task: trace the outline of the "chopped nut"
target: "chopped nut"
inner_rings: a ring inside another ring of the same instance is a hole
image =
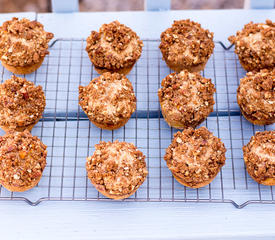
[[[21,178],[16,174],[14,174],[13,177],[15,180],[19,180]]]
[[[24,151],[20,151],[19,154],[19,155],[21,159],[25,159],[25,158],[27,154],[28,153]]]

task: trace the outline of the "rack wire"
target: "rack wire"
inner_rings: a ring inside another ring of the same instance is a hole
[[[250,178],[246,171],[242,154],[242,147],[256,131],[270,130],[274,129],[274,125],[264,126],[253,126],[241,116],[236,100],[236,91],[239,83],[239,79],[245,75],[233,51],[232,46],[227,48],[220,42],[216,42],[215,50],[202,74],[206,77],[211,78],[216,87],[214,112],[201,124],[205,126],[223,141],[227,149],[225,165],[212,183],[205,187],[198,189],[192,189],[182,186],[174,179],[163,158],[166,149],[171,142],[173,135],[177,130],[169,127],[162,117],[158,100],[157,91],[163,78],[171,72],[161,58],[161,54],[158,48],[159,42],[155,40],[144,40],[144,46],[142,56],[128,76],[134,87],[137,99],[137,109],[127,124],[123,127],[114,131],[101,130],[93,125],[82,111],[78,104],[78,86],[88,84],[91,79],[98,76],[93,68],[85,50],[85,39],[57,39],[50,45],[50,55],[46,57],[41,67],[34,73],[26,76],[27,79],[44,88],[47,104],[42,120],[33,129],[32,134],[38,136],[48,147],[47,166],[37,187],[24,193],[9,192],[4,188],[0,187],[0,200],[23,200],[32,206],[46,200],[81,201],[112,201],[97,192],[87,178],[85,167],[86,157],[93,153],[95,144],[102,140],[109,141],[117,140],[132,142],[146,155],[147,166],[149,173],[145,182],[134,195],[122,201],[192,202],[231,203],[237,208],[242,208],[251,203],[275,203],[273,187],[264,186],[258,184]],[[0,74],[2,82],[11,77],[10,73],[2,67]]]

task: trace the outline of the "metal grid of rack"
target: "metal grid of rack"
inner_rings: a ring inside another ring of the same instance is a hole
[[[225,165],[212,183],[205,187],[198,189],[190,189],[179,184],[172,176],[163,159],[166,149],[171,142],[173,135],[177,130],[170,128],[162,118],[157,93],[161,80],[171,72],[161,58],[157,40],[144,40],[144,46],[142,56],[128,76],[134,87],[137,99],[137,110],[125,126],[115,131],[110,131],[98,129],[91,123],[78,105],[78,85],[88,85],[90,80],[98,75],[93,69],[85,50],[85,39],[58,39],[51,44],[50,55],[46,57],[42,66],[34,73],[26,76],[27,79],[44,88],[47,104],[42,120],[33,129],[32,134],[38,136],[48,147],[47,166],[44,171],[43,176],[37,187],[29,191],[22,193],[9,192],[4,188],[0,187],[0,200],[23,200],[33,206],[45,200],[90,201],[110,200],[98,193],[87,178],[85,167],[86,157],[93,153],[95,144],[101,140],[108,141],[118,140],[132,142],[146,155],[147,165],[149,172],[147,179],[135,194],[124,201],[165,201],[231,203],[237,208],[241,208],[250,203],[275,203],[275,192],[272,187],[260,185],[253,181],[246,172],[242,156],[242,147],[256,131],[270,130],[274,129],[274,125],[264,126],[253,126],[241,116],[236,100],[236,92],[240,79],[245,73],[238,61],[232,47],[227,48],[221,43],[217,41],[214,52],[202,74],[206,77],[211,78],[216,87],[214,111],[202,125],[205,126],[223,141],[227,149]],[[3,68],[0,71],[1,81],[10,78],[11,74]]]

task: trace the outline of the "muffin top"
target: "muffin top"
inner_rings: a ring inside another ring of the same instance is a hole
[[[214,85],[211,83],[211,79],[204,78],[198,73],[191,73],[185,70],[178,73],[172,73],[163,79],[161,84],[162,88],[159,89],[158,92],[159,99],[163,109],[168,112],[170,117],[178,121],[182,122],[185,127],[186,128],[190,126],[194,127],[210,114],[213,110],[213,106],[215,102],[213,96],[215,89]]]
[[[87,39],[87,43],[86,50],[92,61],[95,66],[99,68],[106,68],[112,70],[114,70],[126,67],[131,67],[139,58],[141,54],[142,50],[143,43],[142,42],[135,32],[128,27],[124,25],[119,23],[117,20],[108,24],[103,24],[99,30],[100,32],[92,31],[90,36]]]
[[[41,58],[49,54],[48,50],[48,42],[52,39],[54,35],[48,32],[45,32],[42,24],[36,21],[31,21],[24,18],[20,20],[17,18],[13,18],[12,20],[4,22],[0,29],[0,60],[4,62],[9,65],[16,66],[25,66],[37,63],[41,60]]]
[[[259,72],[248,72],[245,77],[240,80],[240,84],[237,91],[237,97],[238,103],[241,107],[244,112],[251,117],[257,119],[266,119],[275,118],[275,69],[271,70],[264,69]]]
[[[79,86],[79,103],[83,110],[88,115],[89,119],[98,123],[107,124],[116,124],[125,119],[129,118],[136,109],[136,99],[131,82],[123,75],[118,73],[111,73],[107,72],[92,80],[87,87]]]
[[[174,21],[172,27],[164,31],[161,35],[161,42],[159,47],[163,55],[163,58],[173,62],[177,62],[189,66],[197,65],[206,62],[212,53],[214,48],[213,34],[207,30],[203,29],[199,23],[193,22],[188,19],[186,20]]]
[[[220,139],[216,137],[204,127],[200,127],[202,128],[196,129],[188,128],[181,132],[177,132],[174,136],[173,141],[167,149],[164,158],[167,163],[168,168],[178,177],[186,182],[190,186],[196,186],[215,177],[219,170],[225,163],[225,154],[226,150],[223,144]]]
[[[4,83],[0,84],[0,126],[9,126],[9,128],[17,129],[16,127],[26,126],[35,122],[42,114],[46,105],[45,96],[41,86],[35,86],[33,82],[28,81],[24,78],[17,77],[13,75],[10,79],[6,80]]]
[[[46,158],[47,154],[46,147],[36,136],[32,136],[29,131],[25,130],[24,132],[20,132],[10,131],[5,135],[0,137],[0,182],[19,188],[29,187],[33,185],[42,175],[42,173],[46,165]]]
[[[242,62],[246,65],[246,70],[250,71],[255,70],[259,70],[263,68],[271,68],[275,66],[275,23],[269,20],[266,20],[266,23],[255,23],[251,22],[245,25],[244,28],[236,33],[236,36],[231,36],[228,38],[231,43],[235,45],[235,52],[239,57]]]
[[[131,143],[115,141],[116,142],[101,142],[95,146],[95,151],[93,155],[87,158],[86,168],[88,173],[88,176],[92,183],[96,185],[98,189],[108,193],[110,195],[117,196],[121,196],[130,194],[137,190],[139,186],[143,183],[148,173],[146,167],[145,157],[141,151],[140,151]]]
[[[266,131],[262,132],[258,132],[252,137],[247,145],[243,147],[243,151],[247,169],[250,174],[256,179],[260,182],[265,180],[268,178],[275,178],[275,131]]]

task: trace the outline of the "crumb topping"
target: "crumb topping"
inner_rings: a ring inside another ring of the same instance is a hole
[[[27,187],[32,186],[33,183],[42,176],[42,173],[46,165],[46,158],[47,154],[46,147],[36,136],[32,136],[29,131],[25,130],[24,132],[18,132],[12,131],[3,136],[0,136],[0,182],[5,183],[11,185],[15,187]]]
[[[97,78],[93,79],[87,87],[79,86],[79,103],[83,110],[91,121],[99,122],[98,123],[114,125],[124,120],[129,118],[136,109],[136,98],[134,92],[133,87],[131,83],[124,75],[117,73],[112,73],[106,72]]]
[[[37,63],[41,60],[41,58],[49,54],[48,50],[48,42],[52,39],[54,35],[48,32],[45,32],[42,24],[36,21],[31,21],[24,18],[20,20],[17,18],[13,18],[12,20],[4,22],[0,29],[0,60],[10,65],[15,66],[25,66]]]
[[[126,195],[136,191],[139,187],[144,181],[148,173],[146,167],[145,157],[141,151],[140,151],[131,143],[115,141],[114,143],[108,142],[101,142],[95,146],[95,151],[93,155],[87,158],[86,168],[87,170],[89,179],[91,180],[93,184],[98,185],[104,190],[113,195]]]
[[[266,180],[267,178],[271,178],[275,179],[275,131],[265,131],[263,132],[258,132],[252,137],[247,145],[243,147],[243,152],[247,170],[248,170],[249,174],[260,182]]]
[[[8,126],[11,128],[16,129],[16,127],[26,126],[32,124],[39,118],[40,118],[44,110],[46,104],[45,97],[44,93],[41,86],[35,86],[33,82],[28,81],[24,78],[13,76],[4,82],[5,83],[0,84],[0,125],[4,126]]]
[[[185,70],[178,73],[172,73],[163,79],[161,84],[162,88],[159,89],[158,92],[159,99],[163,110],[172,118],[177,121],[181,122],[186,128],[191,126],[194,127],[203,121],[213,110],[213,106],[215,102],[213,96],[215,92],[215,88],[210,79],[204,78],[198,73],[190,73]]]
[[[202,128],[196,129],[188,128],[181,132],[177,132],[174,136],[173,141],[167,149],[164,158],[167,163],[168,168],[178,177],[183,180],[191,186],[195,186],[208,180],[216,176],[221,167],[225,164],[225,155],[226,149],[224,145],[219,138],[216,137],[204,127],[200,127]]]
[[[189,19],[186,20],[174,21],[173,25],[161,34],[161,42],[159,46],[163,56],[163,58],[169,61],[174,62],[188,66],[198,65],[207,61],[212,53],[214,48],[213,33],[208,30],[203,29],[199,23],[194,22]]]
[[[251,22],[245,25],[241,31],[237,31],[236,36],[231,36],[228,38],[231,43],[235,45],[235,52],[239,57],[242,64],[247,71],[259,70],[265,68],[273,68],[275,65],[275,23],[269,20],[266,20],[266,23],[255,23]]]
[[[259,72],[248,72],[245,77],[240,80],[240,84],[237,91],[237,100],[240,107],[249,117],[253,119],[264,120],[275,120],[275,69],[271,70],[264,69]]]
[[[108,24],[103,24],[99,30],[100,32],[92,31],[90,36],[87,39],[87,45],[86,50],[91,60],[96,67],[101,68],[106,68],[112,70],[120,69],[120,68],[132,66],[139,58],[141,54],[143,44],[137,34],[128,27],[124,25],[119,23],[117,20]]]

